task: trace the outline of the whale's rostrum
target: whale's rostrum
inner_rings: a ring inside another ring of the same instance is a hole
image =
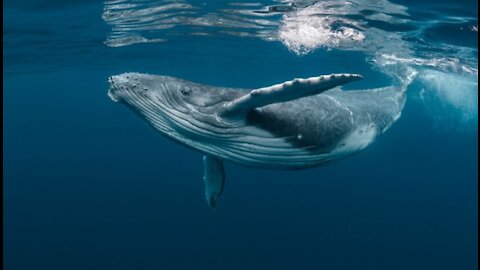
[[[341,85],[363,78],[356,74],[334,74],[304,79],[296,79],[271,86],[255,89],[239,89],[204,85],[172,77],[135,73],[126,73],[109,77],[110,88],[108,94],[113,101],[124,103],[164,135],[204,154],[204,174],[207,201],[213,208],[222,192],[225,176],[223,166],[223,159],[249,166],[274,169],[302,169],[321,165],[357,152],[373,142],[377,136],[387,130],[393,122],[399,118],[405,102],[405,86],[392,86],[374,89],[352,90],[342,90]]]

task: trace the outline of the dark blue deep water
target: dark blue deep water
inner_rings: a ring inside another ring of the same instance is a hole
[[[478,179],[478,0],[409,0],[255,1],[117,0],[111,1],[10,0],[4,3],[3,55],[4,169],[4,267],[9,270],[30,269],[407,269],[476,269],[478,265]],[[226,162],[227,183],[216,210],[210,209],[205,202],[201,154],[166,139],[124,106],[112,102],[106,95],[109,76],[129,71],[168,75],[213,85],[253,88],[279,83],[297,77],[307,77],[338,72],[361,73],[365,78],[348,87],[359,89],[384,86],[402,81],[405,67],[419,74],[409,87],[407,103],[400,119],[371,145],[358,154],[328,166],[300,171],[280,171],[253,169]]]

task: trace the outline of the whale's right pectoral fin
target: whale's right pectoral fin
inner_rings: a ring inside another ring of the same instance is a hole
[[[253,109],[275,103],[288,101],[304,97],[318,94],[338,86],[361,79],[363,76],[356,74],[332,74],[330,75],[325,75],[303,79],[296,79],[282,83],[266,87],[253,90],[249,93],[225,104],[223,110],[219,115],[223,117],[233,117],[241,115]]]
[[[203,178],[205,182],[205,194],[207,202],[210,207],[215,208],[218,199],[222,193],[224,185],[225,177],[224,169],[222,160],[211,156],[206,155],[203,157],[204,169],[204,176]]]

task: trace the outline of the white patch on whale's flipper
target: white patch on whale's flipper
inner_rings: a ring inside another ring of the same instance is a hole
[[[223,191],[225,176],[223,164],[222,160],[214,157],[205,155],[203,158],[204,166],[204,176],[203,178],[205,182],[205,194],[207,202],[210,207],[215,208],[218,199]]]
[[[273,103],[284,102],[304,97],[318,94],[338,86],[361,79],[363,76],[356,74],[332,74],[330,75],[325,75],[303,79],[299,78],[279,84],[253,90],[249,93],[239,98],[225,104],[220,116],[225,117],[234,116],[248,111],[255,108],[265,106]]]

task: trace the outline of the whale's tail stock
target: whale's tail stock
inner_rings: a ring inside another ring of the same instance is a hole
[[[387,73],[393,77],[393,78],[398,86],[399,91],[403,93],[405,93],[408,89],[411,84],[415,81],[419,74],[418,70],[410,66],[404,65],[398,65]]]
[[[407,66],[405,66],[404,69],[403,80],[401,85],[401,89],[404,93],[405,92],[415,79],[418,77],[419,73],[417,70],[411,67]]]

